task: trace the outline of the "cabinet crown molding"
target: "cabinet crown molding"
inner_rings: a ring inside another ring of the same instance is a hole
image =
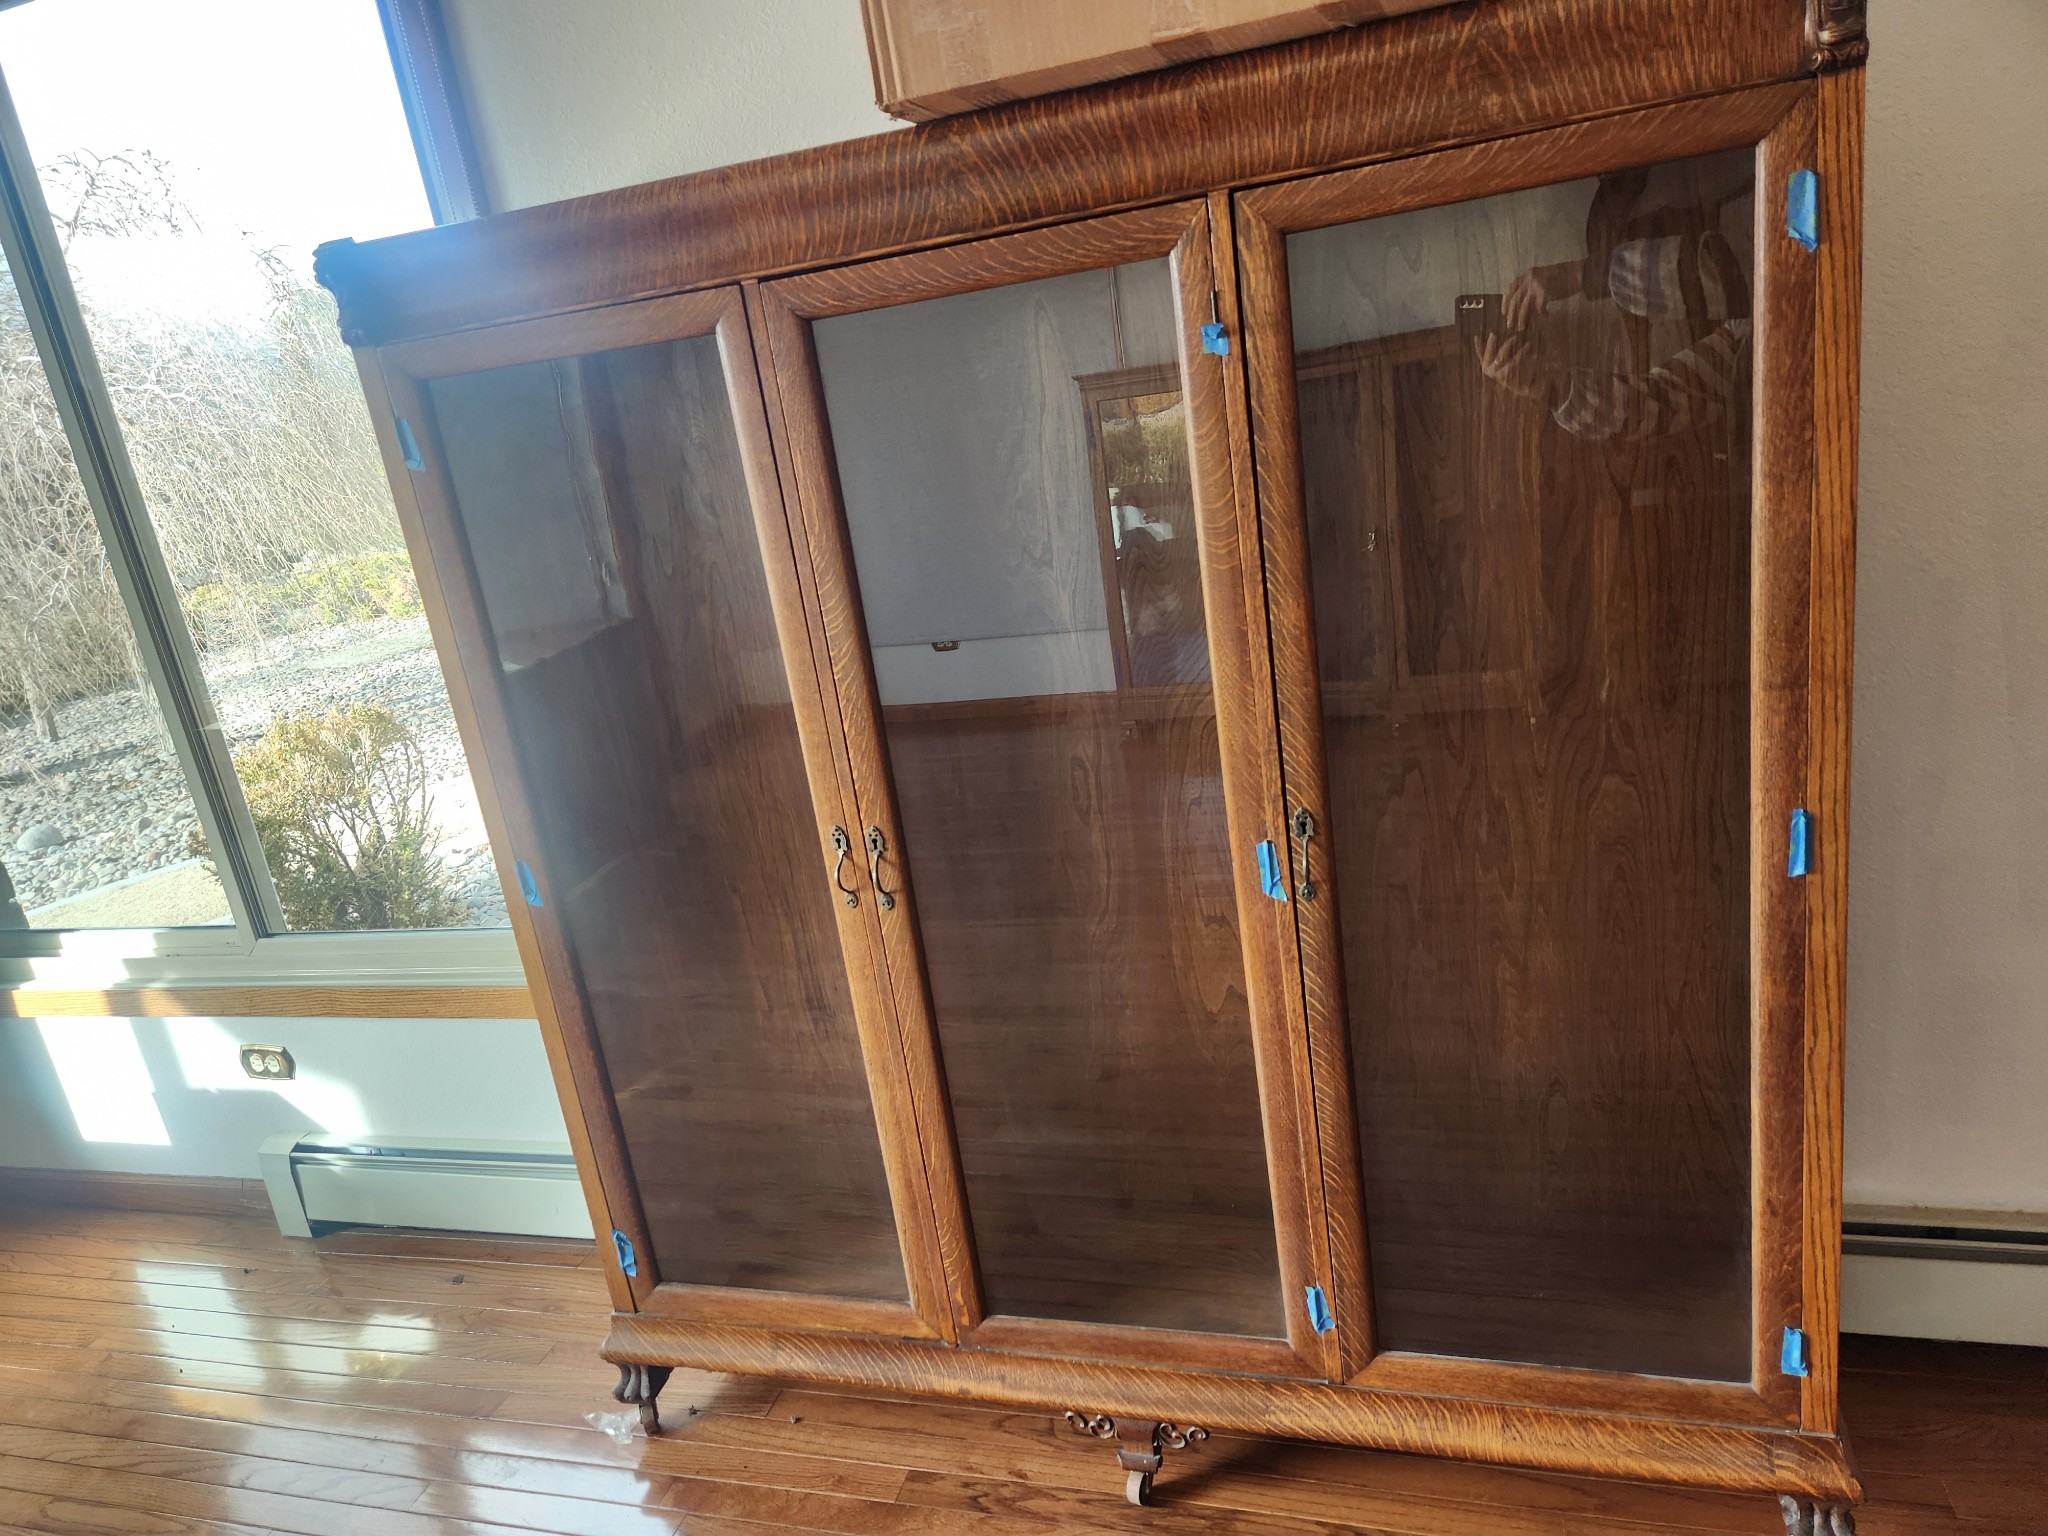
[[[1812,77],[1825,46],[1830,69],[1854,62],[1863,7],[1834,0],[1660,0],[1654,5],[1596,0],[1489,0],[1427,11],[869,136],[408,234],[321,247],[315,277],[337,296],[345,338],[360,348],[883,256],[1344,167],[1364,165],[1640,109]]]

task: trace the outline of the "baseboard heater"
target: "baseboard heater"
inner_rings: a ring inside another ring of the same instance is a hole
[[[1842,1327],[1851,1332],[2048,1347],[2048,1217],[2030,1213],[1851,1207],[1844,1217]]]
[[[441,1140],[432,1143],[397,1141],[344,1141],[316,1134],[284,1133],[267,1139],[258,1153],[261,1170],[280,1231],[301,1238],[340,1225],[365,1225],[522,1235],[591,1238],[592,1231],[573,1158],[567,1149],[542,1143]]]

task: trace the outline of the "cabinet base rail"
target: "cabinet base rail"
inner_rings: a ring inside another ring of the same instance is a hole
[[[1185,1425],[1534,1469],[1774,1495],[1790,1494],[1834,1520],[1832,1509],[1856,1503],[1863,1495],[1841,1438],[1783,1427],[1722,1423],[1648,1414],[1549,1407],[1537,1404],[955,1346],[941,1342],[848,1333],[751,1327],[634,1313],[615,1313],[602,1355],[613,1364],[680,1367],[727,1373],[767,1375],[854,1388],[1054,1411],[1078,1401],[1117,1426]],[[1822,1522],[1793,1536],[1847,1536],[1846,1528]],[[1130,1448],[1149,1455],[1149,1443]]]

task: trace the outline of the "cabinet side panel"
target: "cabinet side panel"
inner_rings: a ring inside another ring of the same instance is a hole
[[[1784,1329],[1813,1329],[1801,1303],[1805,1242],[1807,904],[1815,882],[1788,874],[1792,813],[1807,804],[1810,588],[1813,494],[1813,256],[1787,234],[1786,197],[1792,175],[1813,163],[1814,109],[1811,89],[1760,144],[1757,155],[1758,295],[1754,568],[1752,630],[1752,1020],[1753,1036],[1754,1384],[1788,1421],[1798,1421],[1802,1383],[1779,1369]]]

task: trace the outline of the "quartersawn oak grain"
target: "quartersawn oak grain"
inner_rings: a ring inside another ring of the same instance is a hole
[[[604,1346],[605,1359],[619,1362],[688,1359],[701,1369],[797,1377],[869,1390],[935,1393],[977,1401],[1028,1406],[1064,1401],[1086,1401],[1097,1411],[1161,1417],[1252,1433],[1291,1435],[1380,1449],[1599,1476],[1625,1477],[1736,1491],[1788,1491],[1851,1502],[1862,1493],[1839,1439],[1780,1430],[1513,1405],[1326,1385],[1120,1365],[850,1336],[725,1328],[618,1314]]]
[[[1508,134],[1803,75],[1813,66],[1803,0],[1491,0],[1393,20],[891,133],[372,242],[322,246],[316,274],[339,298],[345,336],[363,346],[872,256]]]

